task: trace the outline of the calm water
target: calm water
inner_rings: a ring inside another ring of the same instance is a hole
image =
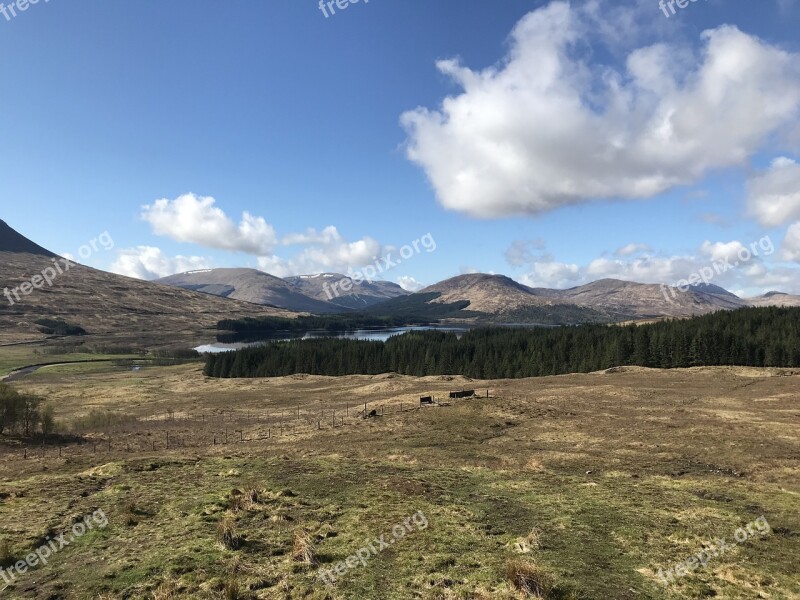
[[[410,331],[436,330],[461,334],[465,333],[469,328],[465,326],[455,327],[412,326],[406,327],[360,330],[349,332],[330,332],[319,330],[313,330],[292,336],[285,334],[275,336],[252,342],[230,343],[217,342],[196,347],[195,350],[202,353],[214,353],[231,351],[247,347],[262,345],[272,341],[283,341],[291,339],[311,339],[328,337],[334,338],[381,341],[387,341],[391,336],[402,335]]]

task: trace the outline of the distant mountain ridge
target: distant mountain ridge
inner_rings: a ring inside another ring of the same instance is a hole
[[[353,310],[361,310],[390,299],[411,294],[396,283],[385,281],[365,281],[357,282],[345,275],[334,273],[320,273],[322,274],[287,277],[285,280],[296,287],[300,291],[308,296],[321,301],[328,302]]]
[[[322,314],[341,312],[345,310],[330,303],[317,300],[304,294],[289,282],[259,270],[242,268],[220,268],[185,272],[159,279],[157,283],[163,284],[252,303],[273,306],[289,310]]]
[[[717,285],[701,284],[684,291],[663,285],[638,283],[613,279],[603,279],[569,289],[531,288],[503,275],[477,273],[460,275],[427,287],[413,295],[396,284],[388,282],[363,282],[358,284],[342,274],[326,273],[289,277],[284,280],[253,269],[214,269],[181,274],[158,280],[163,283],[252,302],[266,304],[289,310],[328,314],[367,310],[373,314],[401,314],[439,318],[484,322],[566,324],[689,317],[750,306],[800,306],[800,297],[773,292],[757,298],[743,299]],[[441,304],[461,308],[442,311]]]
[[[297,313],[330,314],[366,311],[371,314],[397,314],[426,318],[492,323],[531,323],[551,325],[686,317],[751,306],[800,306],[800,297],[775,291],[753,298],[741,298],[717,285],[701,284],[682,291],[662,285],[603,279],[569,289],[530,288],[506,276],[482,273],[461,275],[439,282],[412,295],[395,283],[383,281],[357,283],[343,274],[329,273],[280,278],[256,269],[208,269],[177,274],[152,282],[143,282],[75,265],[70,275],[80,272],[80,277],[65,277],[73,288],[71,298],[49,305],[49,310],[68,317],[71,309],[80,316],[91,308],[101,321],[119,325],[127,319],[137,320],[146,313],[170,315],[169,320],[184,323],[193,312],[206,311],[226,317],[253,314],[292,316]],[[55,254],[18,233],[0,220],[0,252],[4,257],[0,270],[0,287],[18,285],[47,266]],[[64,289],[39,289],[30,304],[57,296]],[[93,327],[88,320],[78,320],[89,331]],[[116,307],[114,314],[106,314],[111,306]],[[19,314],[20,308],[14,306],[12,312]],[[183,294],[169,289],[182,288]],[[86,299],[77,304],[71,300]],[[40,316],[53,316],[45,311]]]
[[[333,273],[298,276],[282,279],[256,269],[242,269],[219,268],[185,272],[159,279],[158,283],[249,302],[267,305],[294,311],[309,312],[320,314],[345,313],[365,309],[381,302],[409,294],[397,284],[381,281],[357,283],[345,275]]]
[[[755,298],[743,299],[719,286],[706,284],[692,287],[685,291],[663,285],[638,283],[612,279],[604,279],[569,289],[531,288],[501,275],[472,274],[454,277],[423,289],[421,293],[437,292],[442,294],[432,302],[451,303],[468,300],[467,310],[498,316],[524,315],[526,311],[533,315],[541,314],[543,308],[564,312],[566,306],[590,309],[611,321],[673,317],[679,318],[706,314],[720,310],[732,310],[748,306],[800,306],[800,297],[775,292]],[[573,313],[577,318],[593,316]]]

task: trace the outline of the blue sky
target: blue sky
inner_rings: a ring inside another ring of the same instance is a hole
[[[470,0],[364,0],[326,18],[314,0],[251,0],[225,5],[205,0],[125,3],[41,1],[7,20],[0,14],[0,85],[4,117],[0,119],[0,219],[53,251],[76,255],[79,247],[108,230],[116,246],[86,258],[86,264],[149,279],[192,268],[251,266],[279,275],[355,269],[431,233],[437,250],[418,254],[384,275],[413,289],[470,270],[503,273],[530,285],[568,287],[605,276],[671,284],[716,261],[735,261],[742,248],[769,239],[757,253],[712,281],[746,295],[776,289],[800,293],[800,167],[795,162],[800,154],[800,6],[791,0],[699,0],[665,18],[656,0],[556,2],[510,0],[492,4]]]

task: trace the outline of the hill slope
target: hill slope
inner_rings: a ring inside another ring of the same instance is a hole
[[[692,288],[685,292],[664,286],[623,281],[611,279],[602,279],[586,285],[566,290],[545,290],[563,301],[594,308],[623,319],[634,318],[683,317],[702,315],[719,310],[728,310],[745,307],[749,303],[717,286],[706,288]]]
[[[428,287],[410,298],[422,295],[439,294],[427,303],[450,304],[468,303],[465,308],[476,321],[488,322],[556,324],[570,324],[588,322],[609,321],[610,317],[588,306],[578,306],[562,299],[552,290],[535,290],[502,275],[468,274],[458,276]]]
[[[469,310],[493,316],[493,320],[507,320],[511,322],[549,322],[542,317],[552,313],[561,315],[555,322],[611,321],[671,317],[686,317],[706,314],[720,310],[729,310],[748,306],[752,304],[717,286],[697,286],[683,292],[664,286],[608,279],[599,280],[589,284],[565,290],[542,288],[530,288],[501,275],[471,274],[452,278],[424,289],[422,293],[437,292],[441,294],[434,302],[451,303],[469,300]],[[761,299],[759,306],[774,305],[775,301]]]
[[[410,294],[397,284],[385,281],[380,281],[355,283],[352,279],[344,275],[332,273],[323,273],[316,275],[306,275],[286,278],[286,281],[293,285],[301,292],[310,297],[324,302],[328,302],[351,309],[360,310],[391,299],[408,295]],[[350,282],[348,286],[352,291],[348,293],[337,287],[338,295],[331,289],[332,285],[342,282]]]
[[[555,299],[537,295],[533,290],[503,275],[473,274],[467,274],[454,277],[425,288],[419,293],[426,293],[437,292],[441,294],[435,301],[441,303],[452,303],[462,301],[470,301],[469,309],[475,311],[491,314],[500,314],[511,311],[521,307],[534,306],[545,306],[557,303]]]
[[[24,253],[52,258],[56,256],[54,253],[36,244],[13,229],[4,221],[0,219],[0,253],[10,252],[13,253]]]
[[[44,338],[34,321],[41,318],[56,318],[84,328],[90,334],[105,342],[126,343],[138,342],[156,345],[184,345],[188,343],[205,341],[214,336],[217,322],[223,318],[253,316],[275,316],[294,317],[296,313],[241,302],[125,277],[74,264],[53,280],[51,287],[45,284],[26,295],[19,291],[19,301],[12,291],[54,265],[51,253],[9,228],[4,230],[3,247],[30,249],[34,252],[0,251],[0,293],[8,289],[9,295],[0,295],[0,344]]]
[[[800,307],[800,296],[787,294],[780,292],[770,292],[761,296],[746,299],[748,303],[754,306]]]
[[[311,312],[324,314],[329,313],[345,312],[349,309],[310,297],[289,282],[259,270],[253,269],[239,269],[222,268],[209,270],[194,271],[173,275],[156,281],[159,283],[257,304],[269,305],[289,310]]]

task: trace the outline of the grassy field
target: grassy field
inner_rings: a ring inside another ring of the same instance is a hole
[[[619,599],[660,598],[800,598],[796,563],[800,550],[800,403],[797,392],[800,375],[778,370],[717,368],[664,371],[633,368],[598,374],[483,382],[441,377],[361,376],[334,378],[300,376],[260,380],[209,380],[197,365],[126,370],[108,365],[75,365],[45,369],[14,383],[15,388],[48,396],[64,425],[94,410],[126,414],[127,423],[84,433],[84,442],[28,449],[9,439],[0,452],[0,547],[7,563],[20,559],[85,516],[102,509],[109,524],[80,537],[0,594],[9,598],[116,598],[503,599],[535,597],[535,587],[547,598]],[[737,530],[763,516],[771,526],[665,588],[656,574],[698,553],[705,542],[723,538],[732,544]],[[330,586],[321,581],[319,569],[330,570],[383,535],[388,547],[345,569]],[[419,410],[418,397],[464,388],[480,390],[482,397]],[[380,416],[361,419],[365,403]]]
[[[44,352],[45,346],[33,345],[19,345],[0,349],[0,378],[16,370],[29,365],[51,363],[60,363],[94,361],[108,361],[118,359],[142,359],[141,355],[84,352],[52,351]]]

